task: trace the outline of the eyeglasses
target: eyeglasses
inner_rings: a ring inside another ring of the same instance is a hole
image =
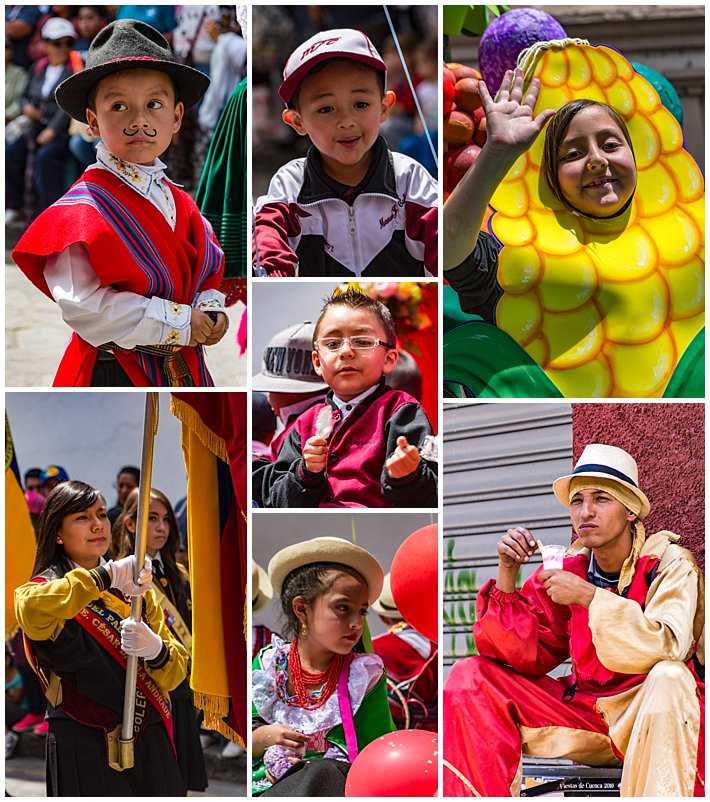
[[[314,342],[319,351],[320,350],[332,353],[339,352],[346,341],[353,350],[361,351],[372,350],[378,346],[382,346],[388,350],[392,349],[396,347],[388,343],[377,338],[365,336],[356,336],[352,337],[340,337],[320,338]]]
[[[73,45],[73,40],[67,39],[61,40],[48,40],[48,44],[52,45],[56,47],[64,47],[71,48]]]

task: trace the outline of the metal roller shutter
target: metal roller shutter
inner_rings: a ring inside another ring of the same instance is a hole
[[[442,648],[445,675],[455,660],[475,652],[472,634],[477,590],[490,578],[495,576],[497,563],[496,543],[508,527],[526,525],[536,537],[547,543],[570,543],[571,531],[569,516],[551,493],[551,481],[569,470],[572,463],[572,408],[568,403],[488,403],[444,404],[444,522],[444,643]],[[525,578],[541,563],[537,554],[532,563],[523,569],[521,578]]]

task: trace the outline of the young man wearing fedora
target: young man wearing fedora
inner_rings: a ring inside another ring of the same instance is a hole
[[[66,114],[86,124],[93,135],[101,138],[96,161],[67,193],[34,221],[13,251],[13,259],[33,283],[60,306],[64,320],[75,331],[54,379],[55,386],[207,386],[213,384],[204,360],[203,346],[219,342],[227,327],[223,295],[218,289],[223,271],[223,255],[208,224],[190,197],[167,180],[160,158],[180,128],[184,109],[197,103],[210,82],[200,71],[176,62],[166,40],[152,27],[134,20],[118,20],[99,32],[90,46],[85,68],[57,86],[56,101]]]
[[[535,537],[523,526],[509,529],[498,543],[498,577],[479,590],[474,635],[479,655],[457,662],[445,685],[445,796],[508,796],[520,793],[522,754],[544,757],[566,757],[592,765],[622,764],[621,796],[704,796],[704,592],[702,576],[690,552],[678,545],[679,536],[666,530],[647,536],[643,524],[651,505],[639,487],[637,464],[628,453],[611,445],[588,444],[573,472],[554,481],[553,492],[568,509],[577,538],[566,552],[562,568],[536,570],[519,591],[514,583],[519,569],[539,547]],[[546,675],[569,658],[573,673],[557,679]]]

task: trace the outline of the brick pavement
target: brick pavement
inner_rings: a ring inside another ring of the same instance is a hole
[[[70,330],[62,320],[58,307],[33,287],[6,254],[5,281],[5,382],[7,387],[49,387],[70,336]],[[206,349],[208,367],[218,387],[246,387],[248,364],[247,357],[237,357],[236,334],[241,315],[242,305],[229,308],[230,329],[221,342]]]

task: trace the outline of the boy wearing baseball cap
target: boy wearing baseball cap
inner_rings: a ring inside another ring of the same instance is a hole
[[[278,276],[364,276],[417,277],[436,273],[437,243],[437,184],[422,166],[404,155],[390,151],[378,131],[395,101],[394,93],[386,90],[386,65],[368,37],[353,29],[333,29],[316,34],[297,48],[287,60],[279,93],[286,106],[281,118],[301,136],[309,136],[312,144],[305,159],[293,160],[278,170],[272,179],[267,195],[257,200],[254,263],[256,273]]]
[[[54,386],[211,386],[202,348],[220,340],[227,328],[223,294],[218,289],[223,271],[223,256],[210,227],[190,197],[168,181],[160,158],[180,128],[184,109],[198,103],[210,80],[197,70],[176,62],[164,37],[149,25],[133,20],[119,20],[105,27],[94,39],[87,56],[86,68],[61,83],[56,89],[56,102],[69,116],[88,124],[88,131],[101,138],[96,161],[64,196],[37,218],[18,243],[12,258],[38,289],[57,302],[74,333],[55,377]]]

